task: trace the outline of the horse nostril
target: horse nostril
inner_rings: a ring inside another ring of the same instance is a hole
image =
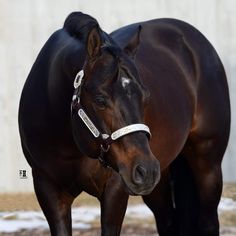
[[[133,178],[134,177],[133,179],[135,184],[143,184],[145,181],[147,174],[147,170],[141,165],[137,165],[135,169],[134,170],[134,174]]]

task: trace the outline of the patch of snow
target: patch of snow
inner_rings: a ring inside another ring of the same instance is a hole
[[[95,220],[100,217],[100,208],[98,207],[80,207],[78,208],[73,208],[72,211],[72,216],[73,222],[81,222],[79,221],[86,222],[90,222]]]
[[[43,213],[35,211],[19,211],[15,212],[2,212],[0,215],[0,232],[7,232],[9,233],[18,231],[22,229],[28,229],[37,228],[48,229],[48,225]]]
[[[228,198],[221,198],[221,199],[218,209],[220,211],[231,211],[236,210],[236,201],[232,200],[234,199]]]
[[[20,231],[22,229],[30,230],[31,229],[39,228],[44,229],[49,229],[48,224],[42,212],[36,211],[18,211],[14,212],[1,212],[0,215],[0,232],[6,232],[8,233]],[[82,229],[87,229],[91,228],[91,224],[92,222],[100,217],[100,208],[94,207],[81,207],[79,208],[73,208],[72,211],[72,215],[73,223],[72,221],[73,228]]]
[[[91,224],[79,222],[75,223],[76,222],[72,222],[73,228],[74,229],[90,229],[91,228]]]
[[[138,218],[142,218],[153,217],[153,213],[151,211],[147,206],[142,204],[137,204],[139,205],[132,205],[127,208],[126,215],[131,217]]]

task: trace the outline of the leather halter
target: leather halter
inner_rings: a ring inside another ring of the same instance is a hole
[[[152,137],[150,131],[149,127],[144,124],[140,123],[139,123],[128,125],[115,131],[111,134],[106,134],[99,131],[99,130],[94,124],[84,110],[81,105],[80,101],[81,89],[83,81],[84,73],[83,69],[77,73],[77,74],[74,81],[74,88],[75,88],[71,104],[71,110],[73,113],[76,112],[80,118],[94,137],[96,139],[100,142],[100,153],[98,157],[99,161],[106,167],[108,167],[108,164],[104,157],[105,153],[109,151],[110,146],[113,142],[122,137],[131,133],[138,132],[143,132],[147,134],[148,138]]]

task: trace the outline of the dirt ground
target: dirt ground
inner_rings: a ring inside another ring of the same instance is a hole
[[[40,210],[36,197],[32,192],[28,194],[0,194],[0,212],[19,211],[36,210]],[[157,235],[155,226],[154,221],[150,222],[135,222],[129,219],[124,222],[121,235],[124,236],[139,236],[143,235],[148,236],[152,236]],[[236,211],[228,211],[220,214],[221,232],[221,236],[236,236]],[[32,230],[21,230],[20,232],[8,233],[1,233],[0,231],[0,236],[28,236],[32,235],[45,236],[50,236],[48,230],[38,229]],[[83,206],[98,206],[98,201],[94,198],[86,194],[81,194],[75,201],[73,205],[74,207]],[[99,223],[90,229],[73,230],[73,235],[78,236],[100,236],[100,228]],[[236,202],[236,184],[225,184],[223,191],[223,197],[231,198]],[[141,198],[137,197],[131,197],[129,203],[130,204],[137,204],[142,202]]]
[[[142,227],[124,226],[122,229],[121,236],[157,236],[156,230],[149,227]],[[1,234],[0,232],[0,236],[30,236],[34,235],[39,236],[50,236],[49,232],[47,231],[38,230],[35,230],[31,231],[23,231],[16,233],[3,233]],[[93,229],[85,230],[73,230],[73,236],[99,236],[101,232],[100,229],[101,228],[91,228]]]
[[[31,210],[41,210],[36,197],[34,193],[20,193],[16,194],[0,194],[0,211],[4,211]],[[86,205],[93,206],[98,205],[99,203],[97,199],[85,193],[83,193],[77,198],[76,198],[73,204],[73,207],[77,207]],[[236,183],[226,183],[228,184],[224,184],[222,197],[232,198],[235,202],[236,200]],[[130,197],[129,204],[137,204],[142,202],[141,198],[139,197]]]
[[[158,235],[154,226],[144,226],[124,225],[122,228],[121,236],[158,236]],[[19,232],[15,233],[0,233],[0,236],[33,236],[31,235],[40,236],[50,236],[50,235],[49,231],[44,231],[39,229],[37,229],[29,231],[23,230]],[[98,227],[93,227],[92,229],[84,230],[73,230],[73,236],[99,236],[101,232],[100,228]],[[221,236],[236,236],[236,232],[235,228],[229,227],[223,227],[221,230]]]

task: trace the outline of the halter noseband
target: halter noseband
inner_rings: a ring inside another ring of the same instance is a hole
[[[104,157],[105,153],[108,152],[111,144],[118,139],[128,134],[136,132],[145,132],[148,136],[150,139],[151,135],[149,127],[144,124],[140,123],[139,123],[128,125],[115,131],[111,134],[106,134],[99,131],[98,129],[91,120],[83,109],[80,102],[81,89],[83,80],[84,72],[85,71],[81,70],[77,74],[74,81],[74,89],[75,87],[74,93],[72,98],[71,109],[72,112],[77,112],[78,115],[83,122],[91,133],[96,139],[100,140],[100,153],[98,157],[99,161],[106,167],[108,167],[108,165]]]

